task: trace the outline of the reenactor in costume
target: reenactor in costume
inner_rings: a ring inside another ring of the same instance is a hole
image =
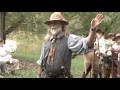
[[[51,15],[50,20],[46,21],[45,24],[48,25],[48,30],[47,34],[45,38],[45,43],[44,43],[41,51],[41,55],[39,60],[37,62],[39,66],[38,73],[38,77],[45,78],[71,78],[72,76],[70,72],[71,66],[71,62],[72,52],[78,54],[83,54],[87,53],[93,48],[95,33],[96,29],[100,23],[101,23],[103,19],[103,15],[102,14],[98,14],[91,22],[91,26],[90,31],[88,37],[84,38],[82,38],[73,34],[71,34],[67,33],[66,26],[69,24],[61,14],[60,12],[56,12]]]
[[[99,70],[100,57],[99,53],[101,50],[102,45],[104,44],[104,39],[105,41],[103,33],[101,29],[97,29],[96,32],[96,36],[94,44],[94,50],[92,50],[92,51],[88,53],[83,55],[84,61],[84,71],[82,75],[82,78],[86,78],[89,72],[92,70],[92,78],[98,78]]]
[[[114,74],[114,76],[120,78],[120,33],[116,34],[115,38],[113,38],[113,41],[115,41],[115,44],[112,46],[113,60],[117,61],[114,63],[115,64],[115,70],[114,69],[115,73]],[[116,68],[117,67],[117,68]],[[117,70],[116,70],[117,69]]]
[[[112,53],[111,49],[114,43],[114,41],[112,40],[115,36],[115,34],[113,33],[109,33],[105,38],[105,42],[102,47],[101,50],[100,55],[101,53],[102,60],[101,61],[102,65],[101,69],[100,69],[102,74],[102,78],[109,78],[111,74],[113,78],[113,73],[116,73],[112,71],[115,71],[115,69],[113,63],[114,62],[112,57]],[[113,69],[114,67],[114,70]]]

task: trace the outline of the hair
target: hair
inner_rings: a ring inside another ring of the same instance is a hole
[[[104,33],[104,31],[103,33],[101,29],[97,29],[96,32],[97,33],[105,34]]]
[[[67,25],[63,24],[62,25],[62,33],[63,31],[66,38],[70,33],[67,31]],[[50,38],[52,34],[51,33],[49,27],[47,33],[45,37],[45,41],[49,41]]]

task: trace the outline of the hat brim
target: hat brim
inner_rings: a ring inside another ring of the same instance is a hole
[[[109,35],[104,38],[107,39],[115,36],[111,35]]]
[[[118,37],[113,38],[113,41],[116,41],[117,38],[120,38],[120,36],[116,36]]]
[[[56,21],[60,21],[64,23],[66,25],[70,24],[66,21],[64,20],[48,20],[50,21],[46,21],[45,24],[50,25],[51,22]]]

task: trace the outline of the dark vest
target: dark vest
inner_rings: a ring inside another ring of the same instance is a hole
[[[72,52],[68,47],[68,43],[67,45],[68,39],[68,38],[64,36],[62,38],[57,40],[56,43],[56,47],[54,48],[56,48],[54,57],[54,61],[53,66],[51,66],[46,63],[47,57],[46,58],[44,61],[44,67],[47,72],[53,73],[57,73],[61,72],[61,67],[63,62],[64,66],[68,69],[66,70],[70,70],[71,64],[71,60]],[[51,45],[51,41],[47,41],[46,43],[45,41],[45,47],[44,45],[45,49],[45,52],[43,53],[47,53],[50,49]]]

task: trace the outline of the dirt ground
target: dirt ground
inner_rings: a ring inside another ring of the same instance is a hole
[[[24,70],[37,69],[37,64],[36,63],[25,61],[21,60],[19,61],[20,63],[20,70]],[[9,68],[13,66],[8,64],[7,67]]]

